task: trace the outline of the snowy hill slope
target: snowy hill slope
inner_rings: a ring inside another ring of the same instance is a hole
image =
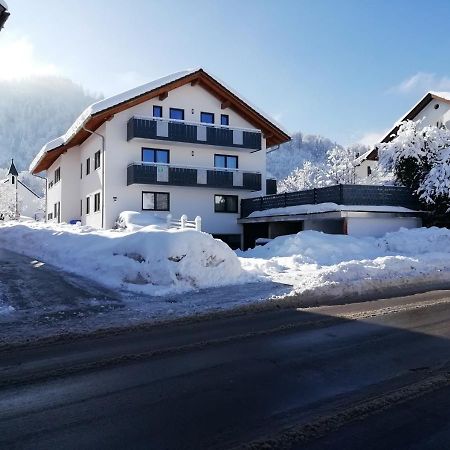
[[[84,108],[100,98],[88,93],[80,86],[67,79],[56,77],[44,77],[40,78],[31,78],[18,81],[0,81],[0,168],[9,167],[10,157],[14,158],[16,166],[19,171],[28,168],[30,162],[45,143],[63,133]]]
[[[301,132],[297,132],[292,135],[291,141],[281,145],[278,149],[271,152],[267,155],[267,169],[269,174],[279,180],[283,179],[287,176],[296,168],[302,166],[304,161],[310,161],[314,164],[325,162],[326,156],[326,152],[337,145],[337,144],[326,138],[315,135],[305,135]]]

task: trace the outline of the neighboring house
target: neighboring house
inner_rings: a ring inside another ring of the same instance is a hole
[[[18,178],[18,172],[12,159],[11,164],[8,172],[6,178],[0,181],[0,185],[1,189],[0,194],[4,203],[3,208],[7,208],[11,211],[13,216],[20,217],[29,217],[40,220],[44,215],[44,199],[31,189]]]
[[[390,141],[396,136],[400,123],[406,121],[413,121],[422,120],[421,127],[430,126],[445,126],[450,130],[450,92],[438,92],[430,91],[403,116],[398,120],[381,141],[382,144]],[[376,168],[378,157],[377,145],[373,149],[355,161],[357,169],[357,174],[364,174],[364,172]]]
[[[360,155],[356,155],[354,162],[355,172],[355,177],[357,181],[364,180],[372,176],[374,170],[377,166],[377,162],[373,156],[371,156],[373,150],[371,149],[366,152]]]
[[[201,69],[176,73],[96,103],[87,108],[64,135],[46,144],[30,165],[30,171],[35,174],[46,170],[48,183],[47,202],[47,220],[70,222],[79,221],[83,224],[101,228],[112,228],[122,210],[153,211],[158,215],[165,216],[169,213],[176,219],[185,214],[191,219],[201,215],[203,230],[235,245],[239,245],[243,227],[237,222],[241,198],[266,194],[266,152],[268,148],[287,142],[291,137],[265,115],[220,81]]]

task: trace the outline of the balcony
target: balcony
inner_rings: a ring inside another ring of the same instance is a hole
[[[174,166],[166,164],[162,164],[135,162],[127,166],[127,185],[140,184],[166,185],[217,188],[226,189],[239,189],[253,191],[257,191],[261,190],[261,174],[256,172],[250,172],[238,170],[215,169]]]
[[[127,126],[127,141],[136,138],[149,139],[197,144],[210,145],[218,147],[225,147],[255,151],[261,150],[261,144],[262,140],[260,131],[241,128],[231,128],[226,126],[198,123],[176,120],[170,120],[158,118],[147,118],[134,116],[129,120]]]

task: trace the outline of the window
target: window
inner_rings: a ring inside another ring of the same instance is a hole
[[[53,216],[55,220],[57,220],[58,224],[60,221],[60,202],[58,202],[54,204],[54,209]]]
[[[86,175],[89,175],[90,173],[90,158],[87,158],[86,161]]]
[[[52,220],[53,216],[53,214],[52,213],[48,213],[47,220]]]
[[[84,215],[83,214],[83,203],[81,198],[80,203],[80,216]]]
[[[214,124],[214,115],[213,113],[205,112],[201,112],[201,117],[200,121],[203,123],[207,123]]]
[[[48,189],[52,188],[54,183],[53,182],[52,180],[49,184],[48,188],[50,188]]]
[[[367,168],[367,176],[370,176],[372,173],[371,167],[369,165]]]
[[[55,184],[59,182],[61,178],[60,173],[60,168],[58,168],[55,170],[54,177],[54,182]]]
[[[94,169],[98,169],[100,166],[100,161],[101,155],[100,151],[97,151],[94,156]]]
[[[80,167],[80,179],[82,179],[83,175],[83,165],[81,162]]]
[[[166,211],[170,211],[170,194],[162,192],[142,192],[142,210]]]
[[[153,163],[163,163],[168,164],[170,160],[169,154],[169,150],[154,149],[148,148],[142,148],[142,162]]]
[[[221,116],[221,125],[229,126],[229,115],[223,114]]]
[[[238,196],[230,195],[215,195],[214,200],[214,208],[215,212],[234,213],[238,213]]]
[[[172,108],[170,108],[170,119],[184,120],[184,109]]]
[[[15,178],[16,177],[12,176],[11,182],[14,186],[15,182]]]
[[[153,108],[153,117],[163,118],[162,117],[162,106],[158,106],[154,105]]]
[[[96,212],[100,211],[100,193],[96,193],[94,196],[94,212]]]
[[[86,197],[86,214],[89,214],[90,212],[90,197]]]
[[[214,157],[214,166],[217,168],[238,169],[238,157],[236,156],[225,155],[215,154]]]

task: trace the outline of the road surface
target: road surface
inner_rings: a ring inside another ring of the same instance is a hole
[[[0,352],[0,448],[41,449],[82,449],[86,448],[169,449],[288,448],[316,449],[331,448],[447,448],[450,441],[450,291],[438,291],[412,296],[339,306],[283,310],[123,332],[119,334],[85,338],[49,345],[21,346]]]

